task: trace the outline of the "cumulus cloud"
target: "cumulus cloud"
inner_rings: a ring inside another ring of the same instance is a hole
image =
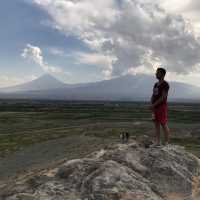
[[[1,75],[0,78],[0,82],[1,88],[3,88],[11,86],[20,84],[28,82],[38,78],[38,76],[34,75],[26,76],[22,77],[24,78],[10,75]]]
[[[61,49],[52,47],[52,48],[49,49],[49,50],[52,55],[59,56],[65,56],[65,54],[63,50]]]
[[[85,43],[98,55],[102,55],[100,64],[102,64],[102,60],[107,67],[103,68],[104,73],[110,76],[115,76],[130,72],[138,73],[146,69],[149,71],[153,70],[155,65],[162,65],[171,72],[179,74],[187,74],[199,68],[200,56],[200,44],[198,39],[195,35],[189,23],[184,19],[182,15],[177,15],[172,12],[168,12],[165,8],[172,5],[163,5],[164,1],[158,0],[153,1],[147,0],[122,0],[124,1],[108,0],[95,1],[87,0],[33,0],[33,2],[50,14],[51,24],[58,30],[66,35],[74,35],[80,39]],[[82,59],[83,63],[86,60]]]
[[[113,60],[116,60],[110,56],[109,56],[98,53],[89,53],[77,52],[76,51],[75,56],[78,62],[78,64],[86,64],[94,66],[96,66],[102,69],[102,73],[103,73],[106,79],[107,79],[111,78],[112,74],[113,66],[112,67]]]
[[[35,62],[37,64],[46,72],[51,73],[63,73],[63,70],[61,68],[57,67],[51,66],[45,62],[42,54],[42,50],[39,47],[31,45],[32,44],[27,44],[26,48],[23,51],[21,55],[23,58],[28,59]]]
[[[188,0],[182,5],[184,5],[182,10],[185,11],[191,12],[189,11],[193,12],[196,12],[196,15],[198,13],[199,15],[200,4],[199,0]]]
[[[179,0],[171,0],[165,1],[161,0],[157,0],[168,12],[173,13],[177,13],[182,15],[187,22],[188,20],[191,24],[192,23],[195,34],[199,36],[200,34],[200,21],[199,23],[200,14],[199,12],[200,4],[199,0],[183,0],[185,1]]]

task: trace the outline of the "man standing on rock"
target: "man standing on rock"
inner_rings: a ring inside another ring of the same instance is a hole
[[[167,71],[163,68],[158,68],[156,72],[156,77],[158,80],[158,82],[156,82],[153,88],[153,93],[151,99],[152,121],[153,119],[155,126],[155,142],[153,146],[157,146],[161,145],[160,138],[160,127],[162,127],[164,134],[165,141],[165,145],[167,145],[169,142],[169,138],[170,132],[167,123],[168,120],[167,115],[167,98],[169,89],[169,85],[164,79],[166,72]]]

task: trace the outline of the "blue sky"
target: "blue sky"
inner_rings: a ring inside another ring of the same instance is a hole
[[[0,13],[0,23],[1,27],[0,34],[0,81],[1,87],[18,84],[32,80],[46,73],[49,73],[61,80],[67,83],[75,83],[97,81],[127,74],[136,74],[140,73],[153,74],[157,66],[165,66],[169,73],[167,78],[170,80],[182,81],[200,86],[200,72],[199,68],[200,56],[200,44],[198,39],[200,31],[200,16],[197,9],[200,5],[197,0],[189,0],[184,2],[180,0],[155,0],[153,4],[151,0],[93,0],[95,1],[84,0],[75,2],[71,0],[7,0],[1,2]]]
[[[44,24],[49,18],[47,14],[39,8],[32,4],[22,0],[9,0],[1,2],[0,13],[0,23],[2,28],[0,32],[0,66],[1,74],[4,80],[1,81],[3,86],[12,85],[18,83],[29,81],[29,79],[38,77],[45,73],[49,73],[43,70],[35,63],[21,57],[21,53],[28,43],[29,44],[40,47],[43,53],[44,59],[48,61],[51,65],[62,66],[60,67],[71,75],[52,74],[63,81],[71,83],[76,82],[87,82],[87,79],[94,80],[101,78],[95,73],[99,71],[94,69],[94,67],[85,65],[86,66],[81,66],[74,63],[73,57],[67,57],[50,54],[50,49],[60,49],[67,54],[72,54],[73,51],[89,51],[88,47],[78,39],[72,36],[67,37],[62,33]],[[90,74],[86,71],[90,71]]]

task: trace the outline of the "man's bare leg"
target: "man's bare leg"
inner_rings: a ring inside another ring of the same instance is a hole
[[[169,144],[170,135],[170,131],[168,125],[166,124],[162,124],[162,128],[164,133],[165,144]]]
[[[156,145],[160,145],[160,123],[155,121],[154,123],[155,125],[155,143]]]

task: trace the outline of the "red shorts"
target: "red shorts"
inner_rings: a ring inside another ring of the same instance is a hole
[[[155,121],[160,123],[162,124],[166,124],[168,120],[167,112],[168,108],[167,110],[167,104],[161,104],[163,105],[159,105],[158,107],[154,109]]]

